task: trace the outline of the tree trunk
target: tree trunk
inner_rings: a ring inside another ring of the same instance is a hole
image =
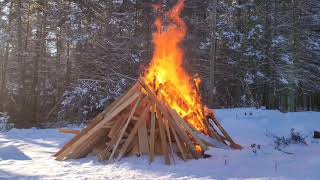
[[[5,104],[4,101],[5,103],[6,86],[6,82],[7,68],[9,56],[9,42],[6,43],[5,54],[3,59],[2,70],[1,80],[0,93],[0,102],[2,102],[0,107],[0,111],[3,111],[5,107],[4,108]]]
[[[17,18],[16,22],[17,28],[17,47],[16,52],[17,62],[19,63],[20,69],[20,82],[21,84],[19,89],[17,110],[19,115],[18,120],[17,118],[18,122],[15,125],[19,126],[19,124],[24,124],[23,120],[21,119],[25,119],[27,114],[26,113],[26,85],[26,64],[24,56],[23,35],[23,25],[22,16],[23,18],[22,10],[23,6],[21,0],[16,0],[16,7],[15,9]]]
[[[216,102],[215,101],[215,96],[216,92],[215,81],[216,55],[217,57],[216,50],[216,41],[217,43],[216,36],[216,29],[217,11],[217,0],[211,0],[211,6],[212,8],[210,12],[210,19],[212,23],[211,26],[211,40],[210,59],[210,65],[209,84],[209,106],[212,107],[213,107]]]
[[[10,48],[11,36],[10,36],[6,43],[4,55],[3,60],[2,68],[2,72],[0,86],[0,102],[2,102],[0,106],[0,111],[4,111],[5,105],[6,90],[7,72],[7,67],[8,65]],[[10,32],[12,23],[12,2],[9,8],[8,15],[9,24],[8,22],[8,27],[6,31],[8,33]]]
[[[268,83],[267,81],[267,88],[264,90],[267,92],[266,101],[266,108],[269,109],[274,109],[274,104],[275,80],[275,73],[274,68],[275,70],[274,63],[272,57],[272,51],[271,47],[273,35],[273,31],[272,14],[272,5],[274,4],[269,3],[267,4],[266,5],[266,15],[265,13],[266,19],[266,27],[268,27],[267,31],[266,32],[267,45],[265,55],[266,53],[267,59],[267,75],[269,78],[270,79]]]
[[[71,42],[67,41],[67,52],[66,63],[66,67],[65,82],[65,87],[66,87],[70,84],[71,78],[71,69],[70,54],[70,43]]]
[[[40,105],[40,92],[45,89],[45,79],[44,73],[47,67],[45,59],[46,59],[46,43],[47,29],[46,31],[47,21],[46,11],[47,5],[45,1],[42,5],[42,8],[43,12],[41,13],[38,12],[37,21],[38,19],[38,27],[36,35],[36,49],[33,67],[33,74],[32,93],[33,97],[32,104],[32,118],[35,123],[39,125],[41,123],[39,118],[40,110],[41,112]],[[41,71],[44,75],[40,76],[39,72]]]

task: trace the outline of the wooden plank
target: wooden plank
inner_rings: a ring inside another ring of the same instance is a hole
[[[181,154],[182,159],[185,161],[186,161],[186,155],[185,154],[182,146],[178,136],[177,136],[176,132],[174,128],[171,128],[171,130],[177,145],[179,150]]]
[[[67,129],[61,128],[59,130],[60,133],[71,134],[77,134],[75,135],[80,134],[80,130]]]
[[[114,148],[113,149],[113,150],[109,158],[109,161],[111,161],[119,145],[120,141],[122,138],[130,122],[133,115],[136,110],[136,109],[139,105],[140,101],[142,97],[139,97],[132,110],[131,111],[129,116],[124,127],[122,127],[122,129],[118,139]]]
[[[206,150],[209,148],[205,145],[206,144],[201,141],[203,140],[201,140],[196,136],[194,131],[190,127],[188,123],[179,116],[176,112],[176,111],[173,110],[169,110],[173,118],[179,123],[180,123],[185,130],[190,133],[191,136],[193,137],[197,144],[199,144],[201,146],[202,150]]]
[[[170,159],[168,150],[168,146],[165,133],[165,130],[163,118],[160,115],[158,119],[158,124],[160,131],[161,146],[163,155],[164,155],[165,163],[166,165],[170,165]]]
[[[153,105],[152,108],[151,117],[150,132],[150,151],[149,164],[151,164],[154,160],[154,152],[155,136],[155,124],[156,118],[155,109],[155,105]]]
[[[111,139],[106,145],[104,149],[101,152],[100,150],[99,156],[100,160],[106,160],[109,155],[110,157],[111,152],[110,151],[113,147],[118,139],[116,138],[119,136],[121,129],[121,127],[124,125],[120,125],[122,126],[118,128],[117,131],[114,132],[114,134]],[[124,134],[124,137],[128,135],[128,134],[126,131]],[[129,112],[127,117],[125,117],[126,120],[129,116],[130,112]],[[123,143],[121,139],[120,144]],[[123,124],[127,121],[122,121],[124,122]]]
[[[106,115],[105,119],[103,120],[106,120],[106,122],[105,123],[109,122],[111,120],[113,120],[111,118],[115,119],[120,118],[122,117],[118,115],[120,114],[118,113],[120,113],[128,106],[140,96],[140,93],[137,93],[132,97],[126,102],[125,102],[122,104],[117,108],[113,111],[112,110],[111,114]],[[102,124],[101,122],[101,126],[100,128],[104,126],[106,124]],[[90,141],[91,138],[90,137],[86,140]],[[91,133],[94,131],[91,131],[87,133]],[[93,133],[91,137],[94,137]],[[108,122],[107,120],[109,120]],[[97,128],[99,128],[98,126]]]
[[[211,146],[218,148],[226,149],[230,149],[231,148],[227,145],[217,140],[203,134],[199,132],[200,133],[196,133],[196,136],[200,139],[207,144],[209,144]]]
[[[117,108],[109,114],[105,116],[103,120],[101,121],[95,126],[82,136],[76,141],[72,144],[68,150],[63,152],[57,156],[56,160],[64,160],[69,159],[68,154],[72,153],[77,151],[77,147],[96,135],[96,132],[108,122],[110,121],[121,112],[125,109],[134,101],[140,96],[140,92],[136,92],[133,96],[130,97],[127,101],[122,104]]]
[[[139,129],[138,130],[139,147],[140,153],[143,154],[149,154],[149,147],[148,136],[146,122],[146,118],[142,123]]]
[[[118,133],[120,129],[124,124],[130,115],[130,113],[129,109],[127,110],[126,110],[121,114],[120,114],[116,117],[115,118],[115,123],[111,129],[108,135],[110,138],[114,138],[117,134],[117,131]]]
[[[185,143],[187,147],[191,153],[193,157],[198,158],[198,154],[197,153],[194,145],[189,137],[186,132],[182,128],[181,130],[180,124],[179,126],[177,121],[176,123],[176,120],[170,116],[168,115],[172,119],[168,121],[170,125],[172,128],[173,130],[174,128],[180,138],[182,139],[182,143]],[[167,112],[168,114],[170,113],[168,112]]]
[[[101,161],[102,159],[102,161],[107,159],[108,156],[110,156],[111,152],[110,152],[112,148],[116,142],[117,138],[116,140],[116,137],[113,138],[107,143],[105,148],[99,153],[99,157]]]
[[[99,155],[101,161],[102,160],[106,160],[109,155],[111,154],[110,150],[112,149],[115,144],[117,140],[118,135],[120,134],[121,128],[123,126],[130,115],[130,109],[127,108],[123,113],[122,111],[122,115],[127,114],[124,116],[119,115],[113,119],[116,119],[113,121],[115,121],[114,125],[110,131],[108,135],[111,139],[107,144],[107,145],[103,151],[101,151]],[[129,112],[124,112],[127,111]]]
[[[116,159],[116,160],[120,160],[122,158],[126,151],[128,147],[137,133],[138,129],[141,125],[144,120],[145,113],[149,112],[150,105],[146,105],[148,106],[146,107],[144,112],[142,114],[140,118],[136,123],[134,127],[131,131],[128,137],[126,142],[124,144],[117,158]]]
[[[88,142],[78,147],[79,148],[77,152],[78,153],[74,153],[70,154],[70,158],[74,159],[78,158],[82,158],[86,156],[91,152],[92,152],[95,147],[102,141],[106,141],[106,137],[107,131],[106,131],[102,129],[98,131],[98,132],[94,138]]]
[[[132,150],[135,146],[139,147],[137,146],[138,142],[138,138],[136,135],[132,140],[128,147],[127,146],[127,150],[126,150],[125,154],[127,154],[131,152],[132,152]]]
[[[208,122],[209,124],[209,128],[208,128],[211,132],[211,137],[216,139],[222,143],[226,144],[225,140],[227,140],[225,138],[218,133],[214,126],[215,125],[213,125],[209,122]]]
[[[163,119],[164,121],[166,132],[169,144],[170,152],[173,163],[175,164],[173,149],[171,135],[169,125],[166,119]]]
[[[226,139],[230,142],[230,147],[234,148],[235,149],[242,149],[242,146],[234,142],[227,132],[225,130],[221,125],[217,119],[214,113],[212,113],[212,119],[216,125],[223,134]]]
[[[106,129],[110,129],[114,126],[110,125],[106,125],[101,127],[102,128]]]
[[[64,151],[68,150],[69,146],[70,148],[72,144],[73,144],[85,134],[98,124],[99,122],[103,120],[103,113],[101,113],[97,115],[92,122],[88,124],[87,127],[83,129],[80,133],[81,134],[79,134],[74,137],[66,144],[55,154],[54,153],[54,157],[56,157],[63,153]]]
[[[133,116],[132,119],[133,120],[137,121],[141,118],[137,116]]]

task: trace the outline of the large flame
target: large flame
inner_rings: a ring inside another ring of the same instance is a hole
[[[195,79],[188,75],[188,73],[183,69],[184,57],[184,52],[180,45],[186,36],[187,28],[185,22],[181,19],[180,14],[184,7],[184,0],[180,0],[166,15],[168,17],[169,23],[165,25],[160,17],[156,19],[155,24],[157,31],[153,34],[154,52],[151,64],[150,65],[144,76],[144,80],[149,87],[156,93],[158,97],[173,109],[184,119],[199,131],[206,132],[206,129],[204,125],[204,116],[203,111],[204,107],[201,100],[198,90],[198,86],[200,82],[200,79]]]

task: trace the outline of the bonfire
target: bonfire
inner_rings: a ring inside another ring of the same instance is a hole
[[[177,156],[184,160],[195,158],[197,159],[205,157],[205,152],[209,146],[220,148],[231,148],[238,149],[242,147],[235,143],[221,125],[215,116],[213,111],[209,109],[202,103],[199,88],[201,80],[190,75],[183,69],[184,57],[184,53],[181,44],[187,33],[187,26],[180,16],[184,6],[184,0],[180,0],[170,11],[163,15],[167,17],[169,22],[164,25],[163,18],[159,17],[155,20],[156,31],[153,35],[154,52],[152,60],[149,66],[129,91],[110,105],[102,112],[85,128],[79,132],[75,131],[61,130],[64,131],[78,134],[58,152],[55,155],[57,160],[75,159],[85,157],[89,154],[96,154],[101,160],[110,162],[118,160],[127,155],[148,155],[150,164],[154,161],[156,155],[162,155],[166,164],[170,164],[174,163]]]

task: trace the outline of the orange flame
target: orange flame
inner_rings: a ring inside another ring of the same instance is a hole
[[[180,45],[186,36],[187,28],[185,22],[181,19],[180,15],[184,7],[184,0],[180,0],[166,15],[169,19],[170,23],[164,26],[162,19],[158,17],[155,22],[157,30],[153,35],[153,41],[155,49],[151,63],[144,77],[144,80],[149,87],[156,93],[158,97],[173,109],[184,119],[199,131],[206,132],[206,129],[203,122],[204,118],[203,110],[204,108],[198,90],[200,79],[194,79],[183,69],[184,57],[184,52]]]

